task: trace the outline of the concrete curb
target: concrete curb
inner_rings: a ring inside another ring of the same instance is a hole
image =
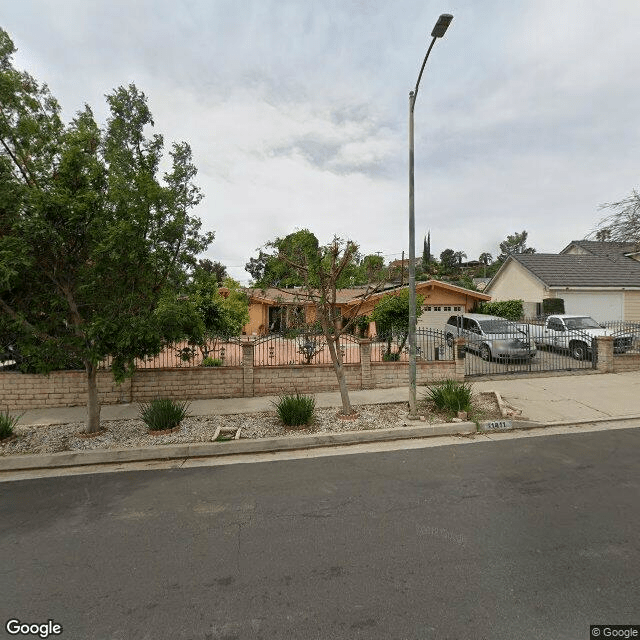
[[[123,448],[103,450],[64,452],[49,454],[29,454],[0,457],[0,472],[49,468],[57,468],[116,463],[208,457],[288,451],[333,446],[431,437],[438,436],[477,433],[476,424],[471,422],[461,422],[432,425],[404,426],[389,429],[354,431],[303,436],[293,436],[240,440],[224,442],[189,443],[140,448]]]

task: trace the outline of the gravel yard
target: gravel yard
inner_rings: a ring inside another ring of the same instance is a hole
[[[161,435],[150,435],[144,423],[139,419],[103,421],[102,426],[107,430],[94,437],[84,438],[79,435],[84,430],[84,423],[73,423],[44,426],[17,426],[14,431],[16,437],[0,443],[0,456],[20,454],[37,454],[67,451],[106,449],[129,447],[134,448],[171,444],[214,441],[222,433],[235,433],[240,427],[240,438],[268,438],[284,436],[393,428],[402,426],[407,413],[407,402],[390,404],[360,405],[356,407],[358,418],[346,420],[337,417],[338,408],[316,409],[313,422],[304,428],[285,428],[274,412],[221,415],[197,416],[186,418],[177,432]],[[474,395],[474,414],[471,419],[487,420],[501,417],[494,394],[482,394]],[[420,406],[421,421],[432,424],[451,421],[451,416],[436,413],[424,406]]]

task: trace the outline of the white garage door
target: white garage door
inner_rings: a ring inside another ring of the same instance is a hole
[[[447,321],[451,315],[465,313],[465,307],[458,305],[424,305],[423,312],[417,320],[417,328],[421,328],[443,330]]]
[[[611,321],[618,321],[623,320],[623,292],[595,292],[557,292],[557,296],[564,299],[565,307],[565,313],[570,314],[583,314],[589,316],[600,322]]]

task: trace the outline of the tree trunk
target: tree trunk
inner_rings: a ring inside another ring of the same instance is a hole
[[[88,410],[86,433],[94,433],[100,430],[100,405],[98,397],[97,380],[97,366],[90,362],[85,361],[85,366],[87,374],[87,380],[88,402],[87,406]]]
[[[347,384],[340,351],[339,350],[339,344],[337,349],[335,335],[329,335],[328,331],[325,336],[327,338],[327,342],[339,385],[342,403],[342,414],[347,416],[353,414],[354,412],[350,403]]]

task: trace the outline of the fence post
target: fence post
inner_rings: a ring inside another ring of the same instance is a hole
[[[248,337],[245,342],[243,339],[242,345],[243,367],[243,397],[254,397],[254,342]]]
[[[614,355],[613,344],[614,340],[612,336],[596,336],[596,368],[599,373],[609,373],[614,371]]]
[[[453,348],[455,364],[455,378],[458,380],[464,380],[465,376],[465,352],[464,347],[466,340],[460,337],[455,339]]]
[[[374,388],[374,382],[371,369],[371,339],[359,339],[360,355],[361,377],[361,385],[362,389],[370,389]]]

